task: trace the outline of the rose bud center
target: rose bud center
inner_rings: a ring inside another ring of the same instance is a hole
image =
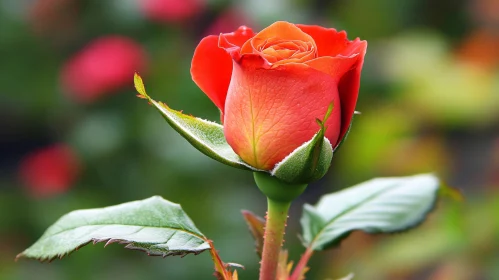
[[[252,41],[253,49],[270,63],[276,65],[287,63],[301,63],[313,59],[317,57],[317,52],[313,43],[314,42],[310,42],[299,40],[287,40],[274,37],[263,40],[259,38],[256,38]]]

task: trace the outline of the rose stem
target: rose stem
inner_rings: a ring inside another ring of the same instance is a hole
[[[260,280],[275,280],[280,252],[282,247],[286,224],[288,211],[291,204],[291,202],[287,202],[275,201],[267,197],[268,205],[268,209],[266,218],[266,222],[264,238],[264,242],[261,265],[260,272]]]
[[[299,261],[292,274],[288,280],[299,280],[303,270],[305,269],[309,260],[313,253],[313,251],[309,246],[301,257]]]

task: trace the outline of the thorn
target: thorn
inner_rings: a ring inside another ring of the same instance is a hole
[[[110,239],[105,243],[104,247],[108,246],[108,245],[119,241],[120,240],[114,239]]]

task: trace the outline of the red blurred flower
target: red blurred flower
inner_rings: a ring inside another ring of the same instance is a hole
[[[256,34],[247,27],[240,27],[236,32],[205,37],[196,48],[192,62],[191,71],[192,77],[195,82],[222,112],[223,116],[225,138],[234,151],[248,164],[259,169],[269,170],[304,143],[310,140],[319,129],[316,119],[324,119],[329,106],[333,102],[334,108],[326,123],[327,129],[325,135],[335,149],[347,132],[354,113],[360,82],[360,75],[368,42],[357,39],[352,41],[348,40],[345,32],[318,26],[296,25],[286,22],[277,22]]]
[[[139,6],[142,11],[147,18],[153,21],[166,23],[183,21],[187,19],[191,18],[197,14],[203,9],[205,4],[203,0],[139,0]]]
[[[71,148],[63,144],[58,144],[41,149],[30,154],[22,160],[19,170],[20,178],[32,195],[39,197],[44,197],[62,193],[68,190],[77,178],[80,168],[79,160]]]
[[[61,73],[63,86],[68,93],[76,100],[82,102],[92,102],[102,96],[113,92],[123,87],[131,85],[131,78],[134,72],[141,71],[145,71],[146,65],[146,55],[141,46],[129,38],[120,36],[107,36],[95,40],[91,42],[75,55],[64,65]]]
[[[470,34],[464,41],[458,53],[458,54],[462,60],[473,64],[486,70],[495,71],[499,66],[499,34],[486,29],[477,29]]]

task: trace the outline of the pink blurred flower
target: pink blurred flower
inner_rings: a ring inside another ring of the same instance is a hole
[[[45,197],[63,193],[69,189],[75,181],[79,173],[80,167],[79,160],[71,148],[63,144],[57,144],[35,151],[24,158],[20,164],[19,171],[20,178],[26,187],[30,194],[36,197]]]
[[[218,35],[222,33],[228,33],[238,29],[237,28],[244,25],[247,26],[255,26],[252,20],[246,15],[242,12],[236,9],[228,9],[220,14],[215,20],[207,29],[204,36],[211,35]]]
[[[102,96],[113,92],[127,86],[132,86],[132,79],[134,72],[141,71],[145,71],[146,65],[146,56],[145,52],[139,44],[129,38],[120,36],[109,36],[95,39],[77,53],[63,66],[61,78],[64,89],[76,100],[82,102],[92,102]]]
[[[199,13],[203,9],[205,5],[204,0],[139,0],[138,4],[141,10],[148,19],[157,22],[166,23],[183,21],[187,19],[191,18]]]

